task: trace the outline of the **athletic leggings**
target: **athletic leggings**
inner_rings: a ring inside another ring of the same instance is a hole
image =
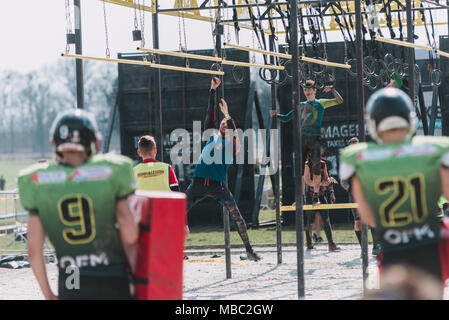
[[[314,223],[315,219],[315,215],[318,211],[323,221],[323,228],[327,238],[329,244],[333,243],[332,231],[330,223],[329,215],[328,210],[318,210],[316,211],[306,211],[307,222],[306,229],[306,242],[308,246],[313,244],[312,243],[311,235],[312,227],[313,222]],[[324,204],[328,203],[326,198],[324,195],[320,196],[320,203]]]
[[[189,209],[186,216],[189,216],[190,209],[195,205],[207,197],[211,197],[217,201],[223,206],[226,207],[235,223],[240,236],[247,252],[252,252],[252,248],[249,241],[246,224],[232,195],[226,185],[220,182],[204,178],[194,178],[193,181],[186,190],[186,194],[188,198],[189,205]]]

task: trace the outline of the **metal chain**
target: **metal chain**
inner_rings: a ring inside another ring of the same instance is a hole
[[[72,31],[73,23],[72,25],[71,15],[70,0],[66,0],[65,2],[66,16],[66,27],[67,33],[72,33]]]
[[[134,7],[134,24],[135,30],[138,30],[138,25],[137,10],[137,2],[139,1],[135,0],[133,1]]]
[[[145,9],[144,11],[145,4],[145,0],[142,1],[142,5],[140,4],[140,0],[138,1],[140,14],[141,32],[141,47],[145,47]]]
[[[110,58],[109,40],[108,34],[107,21],[106,8],[105,4],[105,0],[103,0],[103,4],[104,20],[105,31],[106,47],[106,57],[109,58]]]
[[[325,29],[324,19],[322,10],[322,1],[320,0],[319,7],[319,13],[321,20],[322,27],[325,40],[324,45],[323,43],[324,54],[324,58],[327,62],[328,57],[327,52],[327,42],[328,44],[327,35]],[[321,37],[321,31],[320,34],[321,42],[323,42]]]
[[[252,38],[252,48],[254,48],[255,47],[254,34],[255,31],[254,30],[251,34]],[[256,60],[255,53],[254,51],[252,54],[252,63],[255,64]]]
[[[214,34],[213,28],[214,22],[214,17],[212,13],[212,10],[210,4],[209,5],[209,14],[211,21],[210,25],[211,29],[211,35],[212,39],[213,49],[214,56],[217,56],[216,45],[216,40]]]
[[[186,52],[187,50],[187,45],[186,34],[185,19],[184,12],[182,15],[183,28],[184,40],[184,48]],[[184,4],[183,5],[184,7]]]
[[[68,38],[68,34],[72,34],[74,32],[72,31],[73,23],[72,25],[71,15],[70,0],[66,0],[65,2],[66,24],[66,50],[65,48],[66,53],[69,53],[70,51],[70,46]]]
[[[230,26],[228,23],[227,28],[226,41],[229,42],[231,42],[231,35],[230,30]],[[226,12],[226,20],[229,21],[229,9],[227,9]]]
[[[259,25],[259,29],[262,31],[263,30],[262,27],[262,23],[260,13],[259,4],[258,0],[254,0],[256,1],[257,11],[259,14],[258,21]],[[258,40],[258,49],[260,50],[264,49],[261,46],[261,44]],[[261,34],[262,38],[264,36],[263,31]]]
[[[182,44],[181,26],[181,10],[178,10],[178,35],[179,51],[181,52],[183,51]],[[180,0],[181,6],[183,6],[183,2],[181,1]]]

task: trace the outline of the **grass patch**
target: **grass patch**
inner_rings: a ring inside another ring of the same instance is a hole
[[[189,238],[187,239],[186,246],[224,245],[224,231],[222,227],[196,226],[191,228]],[[248,233],[251,244],[276,244],[276,226],[269,226],[267,227],[260,227],[257,229],[249,228]],[[336,224],[332,225],[332,232],[334,243],[357,243],[357,239],[354,232],[352,223],[347,224]],[[281,233],[282,244],[296,244],[296,229],[295,225],[282,226]],[[266,221],[271,221],[275,220],[276,216],[275,210],[261,210],[259,213],[259,223]],[[231,229],[230,238],[231,245],[242,245],[242,242],[236,230]],[[328,242],[323,229],[322,228],[321,236],[326,244]],[[368,232],[368,240],[372,243],[371,232]],[[304,243],[305,241],[305,233],[304,235]]]
[[[197,246],[220,245],[224,245],[224,232],[222,228],[218,227],[191,227],[191,232],[188,239],[187,238],[186,246]],[[276,227],[269,227],[263,227],[256,229],[249,229],[248,233],[251,244],[276,244]],[[357,243],[357,239],[354,232],[352,225],[348,225],[332,225],[332,232],[334,243]],[[282,226],[281,233],[282,244],[296,244],[296,228],[293,224],[286,226]],[[231,230],[230,237],[230,241],[231,245],[242,245],[242,242],[236,230]],[[327,243],[327,239],[323,230],[320,231],[324,241],[323,243]],[[369,241],[372,241],[370,232],[369,234]]]
[[[2,233],[0,235],[0,254],[9,254],[9,252],[3,250],[25,251],[25,253],[27,249],[27,245],[26,242],[22,241],[15,241],[13,232],[9,232],[8,234]]]
[[[6,181],[5,186],[5,190],[11,190],[17,188],[17,176],[20,170],[24,168],[33,164],[37,163],[37,160],[31,159],[17,159],[13,160],[0,160],[0,175],[3,175]]]

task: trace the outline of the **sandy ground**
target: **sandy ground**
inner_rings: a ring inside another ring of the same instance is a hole
[[[189,257],[184,264],[184,300],[298,300],[297,261],[296,247],[282,247],[282,263],[278,265],[276,247],[255,247],[264,259],[258,262],[240,260],[241,249],[232,249],[231,262],[231,279],[226,279],[226,267],[223,250],[185,250]],[[318,245],[311,251],[305,251],[304,259],[305,281],[305,299],[318,300],[353,300],[360,299],[362,295],[362,262],[360,256],[360,247],[354,243],[350,245],[341,245],[342,250],[338,252],[328,252],[327,245]],[[30,268],[16,269],[10,269],[0,268],[0,300],[44,299]],[[377,268],[374,256],[369,255],[370,286],[377,286]],[[52,288],[57,292],[57,269],[55,264],[47,264],[47,270]],[[211,258],[217,254],[219,258]]]
[[[258,252],[262,255],[263,261],[256,262],[239,260],[239,252],[232,253],[231,278],[227,279],[223,252],[218,252],[220,262],[195,262],[202,259],[208,261],[209,256],[189,256],[191,262],[184,263],[184,300],[198,300],[210,299],[214,300],[229,299],[291,300],[298,299],[297,256],[296,247],[282,247],[282,263],[278,265],[276,247],[258,248]],[[304,256],[304,273],[305,299],[320,300],[355,300],[361,298],[363,290],[361,251],[359,245],[341,245],[342,250],[338,252],[329,252],[326,245],[316,245],[314,250],[306,250]],[[370,279],[371,286],[377,286],[377,270],[375,257],[369,255],[369,271],[373,275]]]
[[[226,266],[224,258],[224,251],[219,249],[185,250],[189,257],[184,263],[184,300],[298,300],[297,261],[296,247],[282,247],[282,263],[278,265],[276,246],[270,247],[254,247],[264,259],[258,262],[240,260],[241,249],[232,249],[231,262],[231,278],[226,279]],[[362,296],[362,261],[360,257],[360,248],[358,244],[342,244],[340,252],[328,252],[327,245],[316,245],[312,251],[305,250],[304,260],[305,300],[359,300]],[[16,269],[10,269],[0,268],[0,300],[38,300],[43,298],[38,285],[30,268]],[[369,254],[369,276],[367,282],[369,288],[378,288],[377,269],[375,257]],[[55,264],[48,264],[47,269],[52,289],[57,292],[57,268]],[[449,299],[449,291],[446,287],[445,300]]]

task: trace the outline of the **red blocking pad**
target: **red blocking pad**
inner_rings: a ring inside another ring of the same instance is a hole
[[[135,255],[135,299],[140,300],[182,300],[183,278],[183,267],[186,215],[187,202],[185,194],[177,192],[151,191],[136,191],[133,201],[133,206],[141,215],[139,237]]]

